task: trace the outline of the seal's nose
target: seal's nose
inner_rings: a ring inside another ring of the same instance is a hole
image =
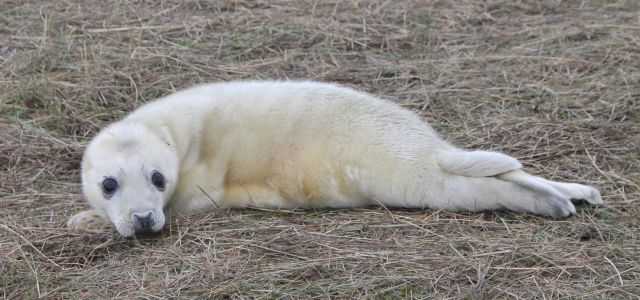
[[[132,216],[133,226],[135,231],[138,232],[143,232],[150,231],[151,229],[155,224],[155,219],[154,214],[151,210],[147,212],[141,213],[133,213]]]

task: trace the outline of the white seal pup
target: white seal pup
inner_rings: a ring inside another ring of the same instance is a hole
[[[527,212],[561,218],[576,212],[571,200],[581,199],[594,204],[603,203],[599,191],[591,186],[551,181],[525,173],[520,162],[512,157],[495,152],[462,150],[439,138],[435,131],[415,114],[391,102],[335,84],[312,82],[247,81],[208,84],[189,88],[144,105],[120,121],[105,128],[90,142],[83,156],[81,176],[83,193],[93,209],[76,214],[66,223],[72,228],[97,228],[111,222],[122,236],[130,236],[137,232],[162,230],[167,214],[192,214],[217,208],[252,207],[294,208],[332,207],[352,207],[379,204],[391,207],[426,208],[455,211],[477,211],[501,209]]]

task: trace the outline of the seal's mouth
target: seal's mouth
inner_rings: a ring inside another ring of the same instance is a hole
[[[163,226],[161,226],[158,228],[151,228],[142,230],[142,229],[138,230],[134,229],[132,225],[126,228],[116,227],[117,230],[120,235],[124,237],[141,236],[152,236],[156,235],[160,232],[162,232]]]

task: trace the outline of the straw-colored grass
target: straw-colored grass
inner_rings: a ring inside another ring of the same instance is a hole
[[[573,298],[606,299],[639,298],[640,285],[640,3],[632,0],[536,1],[409,0],[397,1],[315,0],[295,1],[229,0],[220,1],[176,0],[150,1],[35,1],[3,0],[0,7],[0,296],[12,299],[55,298],[343,298]],[[591,184],[600,187],[606,204],[600,207],[579,206],[577,215],[563,221],[511,212],[464,213],[374,208],[300,211],[234,210],[177,219],[161,234],[124,240],[113,231],[98,234],[67,230],[63,225],[68,217],[85,207],[79,188],[79,164],[84,145],[99,129],[143,103],[194,83],[248,79],[313,79],[341,83],[391,99],[423,115],[445,137],[467,148],[498,150],[519,158],[532,173],[553,179]]]

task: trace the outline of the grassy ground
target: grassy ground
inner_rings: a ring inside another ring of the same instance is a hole
[[[263,1],[257,0],[189,1],[33,1],[7,0],[0,2],[0,265],[0,296],[11,298],[172,298],[176,297],[249,298],[376,297],[447,298],[639,298],[640,287],[640,4],[635,0],[535,1],[408,0],[404,1]],[[577,215],[562,221],[510,212],[468,214],[380,209],[296,211],[234,210],[178,219],[160,235],[123,240],[113,232],[94,234],[63,229],[66,218],[85,207],[80,194],[78,168],[84,145],[100,128],[147,101],[195,83],[247,78],[258,79],[308,78],[336,82],[387,97],[422,115],[445,136],[463,147],[500,150],[521,159],[530,172],[550,178],[599,186],[607,205],[600,207],[579,206]]]

